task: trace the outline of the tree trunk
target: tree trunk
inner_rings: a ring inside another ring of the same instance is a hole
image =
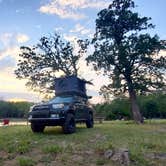
[[[129,93],[129,94],[131,105],[131,109],[133,117],[133,118],[135,121],[135,122],[139,124],[143,123],[143,118],[140,112],[139,107],[137,103],[136,97],[136,93],[133,89],[131,90],[130,88]]]

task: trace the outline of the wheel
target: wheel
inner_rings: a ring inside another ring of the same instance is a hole
[[[76,129],[75,119],[73,114],[69,113],[70,114],[67,114],[65,121],[62,127],[63,131],[63,133],[68,134],[74,133]]]
[[[31,128],[33,132],[43,132],[45,127],[44,125],[33,123],[31,123]]]
[[[88,119],[87,117],[86,124],[87,128],[93,128],[94,123],[93,119],[93,115],[91,114],[89,114]]]

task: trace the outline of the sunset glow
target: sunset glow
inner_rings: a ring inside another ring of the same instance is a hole
[[[8,102],[26,102],[26,100],[25,99],[13,98],[8,100],[10,101]]]

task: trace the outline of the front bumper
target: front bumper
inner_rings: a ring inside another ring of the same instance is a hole
[[[51,118],[37,118],[29,117],[28,120],[30,123],[37,123],[47,126],[56,126],[61,125],[59,126],[63,125],[65,117],[53,118],[49,117]]]

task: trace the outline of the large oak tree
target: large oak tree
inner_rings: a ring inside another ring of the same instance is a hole
[[[124,93],[128,92],[131,103],[131,108],[134,120],[138,123],[142,123],[143,119],[140,113],[136,98],[137,93],[141,93],[153,90],[162,88],[165,84],[164,80],[164,76],[166,71],[166,60],[164,56],[159,55],[159,51],[164,48],[163,46],[163,42],[160,41],[158,35],[152,36],[145,31],[154,27],[155,26],[148,22],[152,19],[151,18],[145,17],[140,17],[140,15],[134,11],[135,5],[132,0],[114,0],[109,7],[100,11],[96,20],[96,31],[92,43],[94,46],[94,53],[88,56],[87,61],[94,65],[95,70],[104,70],[104,74],[108,75],[110,79],[110,84],[107,86],[105,86],[101,89],[106,92],[114,92],[117,96],[117,94]]]
[[[21,52],[19,56],[20,56],[20,59],[17,65],[17,69],[15,71],[17,78],[22,79],[27,79],[27,81],[26,86],[33,90],[41,93],[46,95],[53,92],[54,81],[56,77],[62,76],[78,75],[78,69],[79,71],[78,63],[83,53],[83,50],[79,49],[79,45],[83,45],[84,42],[80,40],[77,40],[78,48],[76,52],[74,49],[74,45],[67,41],[66,41],[61,37],[57,34],[55,32],[55,34],[48,37],[45,36],[40,39],[38,43],[34,46],[30,47],[31,46],[24,46],[20,47]]]

